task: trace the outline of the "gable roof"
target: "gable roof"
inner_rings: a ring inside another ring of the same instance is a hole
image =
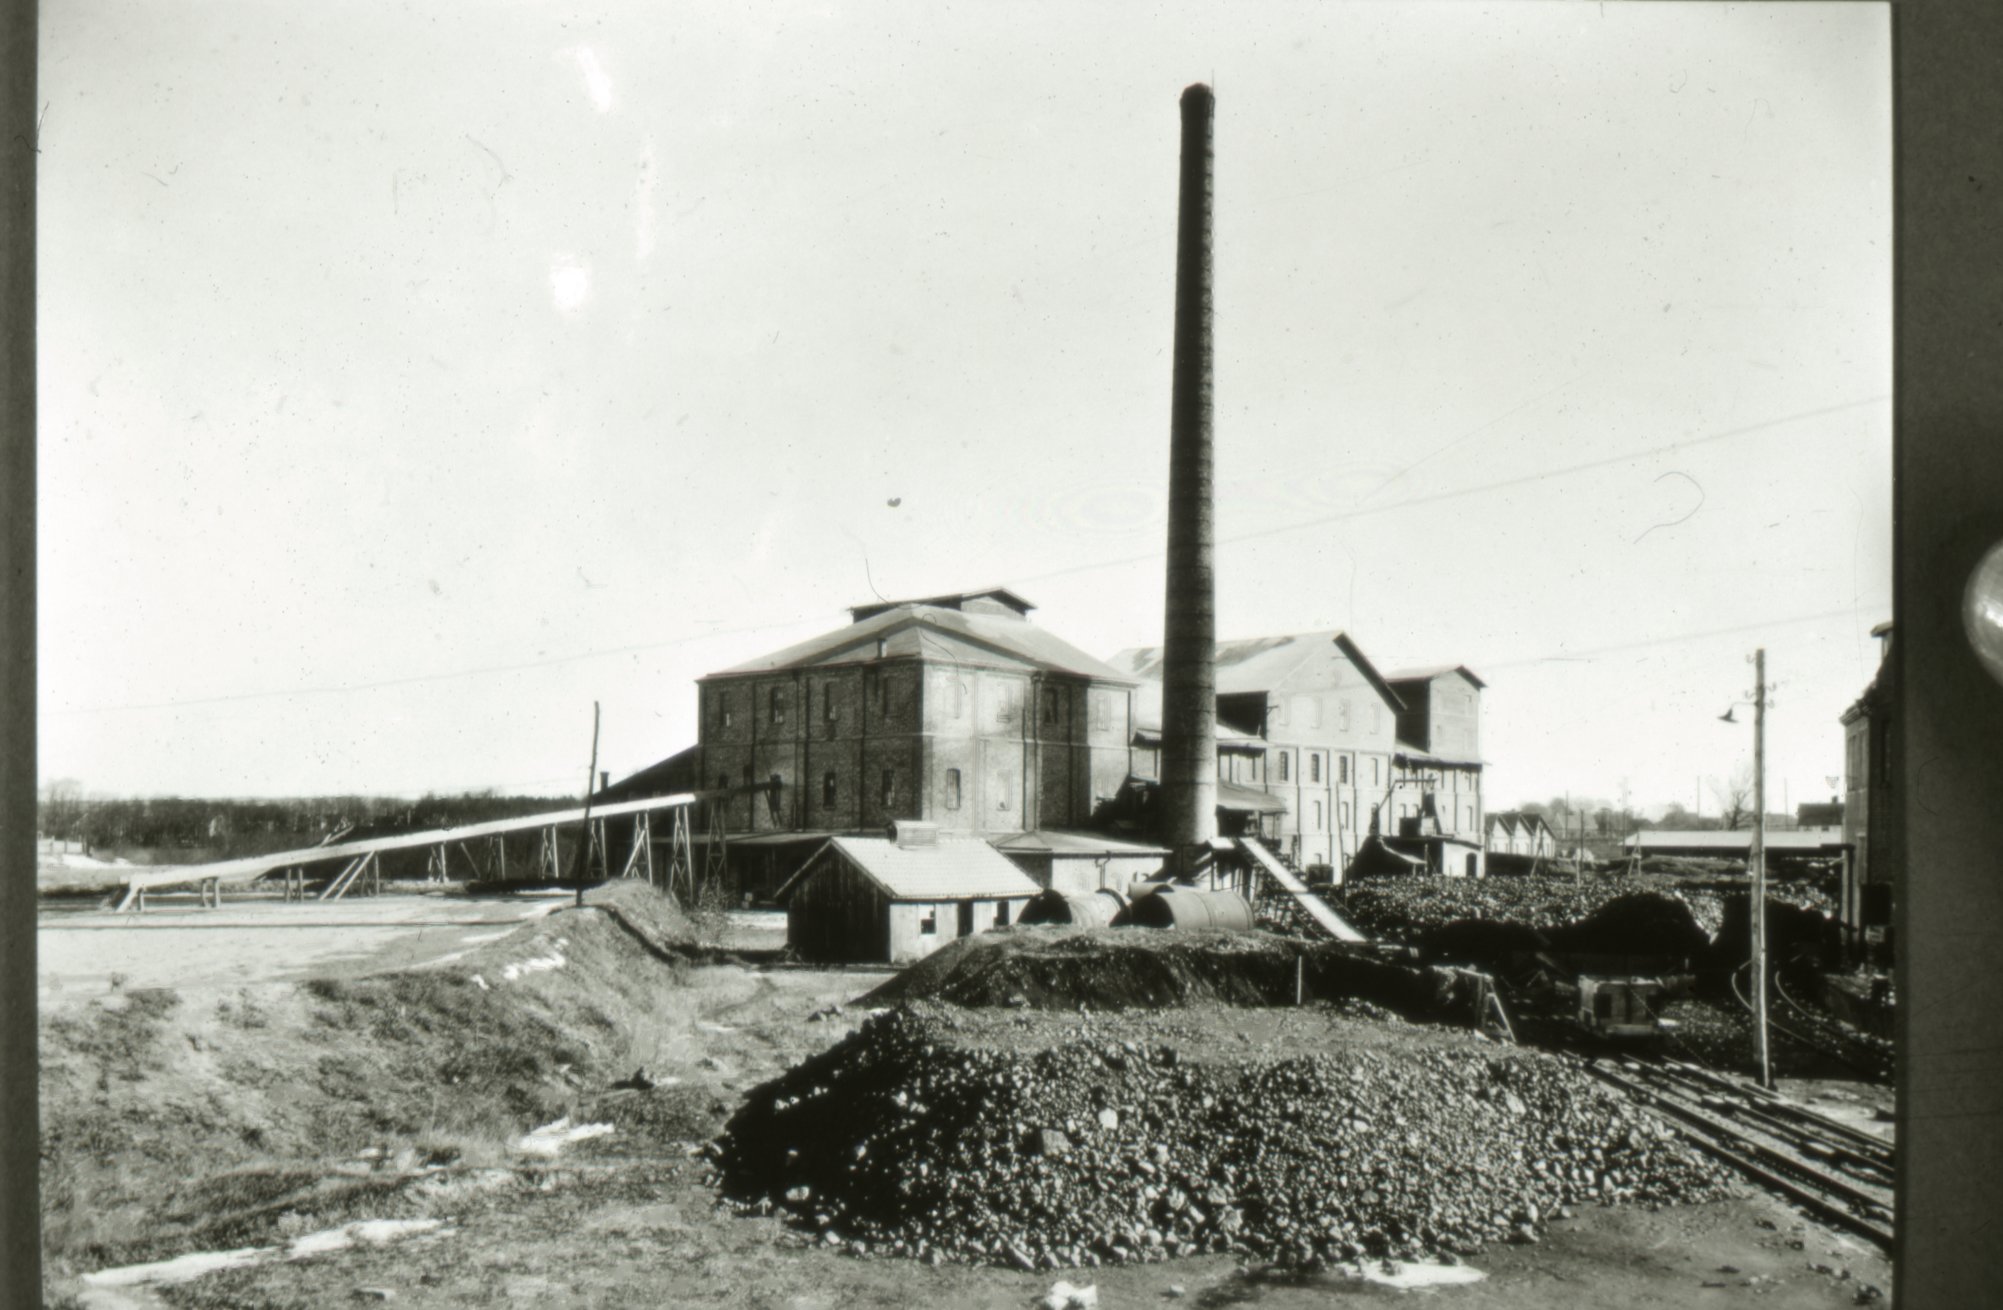
[[[1042,889],[1005,856],[981,839],[942,837],[934,844],[903,846],[886,837],[835,836],[806,862],[802,869],[778,889],[774,899],[786,901],[797,886],[821,867],[821,855],[832,851],[884,891],[892,901],[936,901],[983,897],[1031,897]]]
[[[1459,673],[1479,688],[1485,688],[1488,684],[1465,665],[1436,665],[1395,671],[1385,675],[1387,681],[1393,684],[1426,681],[1430,681],[1446,674]]]
[[[1395,711],[1403,711],[1405,704],[1345,631],[1324,631],[1217,642],[1215,657],[1215,686],[1219,696],[1270,691],[1302,666],[1322,643],[1333,643]],[[1163,647],[1131,647],[1114,655],[1109,663],[1135,677],[1158,682],[1162,678]]]
[[[877,642],[912,629],[933,629],[1037,668],[1128,686],[1136,680],[1026,620],[992,614],[906,603],[760,658],[705,676],[713,678],[876,659]]]

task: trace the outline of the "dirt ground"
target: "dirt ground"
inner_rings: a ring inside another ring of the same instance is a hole
[[[1272,1276],[1220,1255],[1052,1274],[854,1256],[823,1247],[772,1217],[740,1217],[717,1206],[698,1152],[751,1088],[846,1035],[865,1015],[853,1002],[889,975],[782,965],[783,921],[735,914],[711,925],[711,947],[678,962],[545,901],[437,902],[415,897],[246,915],[239,929],[215,917],[212,926],[73,927],[46,919],[44,1131],[88,1121],[98,1137],[56,1151],[120,1176],[93,1184],[127,1199],[116,1221],[74,1215],[53,1240],[49,1304],[118,1307],[313,1307],[387,1302],[412,1306],[770,1306],[774,1310],[950,1305],[972,1310],[1037,1305],[1059,1280],[1096,1286],[1099,1306],[1259,1305],[1277,1309],[1417,1296],[1470,1308],[1760,1306],[1804,1310],[1857,1304],[1861,1287],[1890,1290],[1883,1256],[1763,1195],[1673,1209],[1583,1208],[1534,1245],[1496,1246],[1466,1262],[1481,1281],[1407,1292],[1336,1273]],[[422,1033],[462,1021],[467,1043],[486,1042],[484,1024],[517,1025],[537,1067],[476,1067],[460,1080],[465,1051]],[[180,1282],[104,1280],[103,1271],[196,1252],[237,1251],[244,1264]],[[1877,1089],[1826,1082],[1817,1109],[1871,1123]],[[522,1137],[560,1112],[574,1125],[609,1125],[549,1155],[527,1147]],[[127,983],[111,989],[110,973],[173,987],[177,1002]],[[203,1197],[228,1196],[232,1216],[189,1216]],[[356,1066],[377,1048],[409,1059]],[[653,1088],[617,1085],[642,1066]],[[369,973],[430,965],[386,979],[379,989]],[[401,1221],[410,1237],[362,1221]],[[282,947],[274,939],[315,943],[310,952]],[[341,1099],[372,1101],[373,1118]]]

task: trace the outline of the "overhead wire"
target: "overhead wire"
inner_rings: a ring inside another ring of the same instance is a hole
[[[232,693],[173,700],[54,708],[50,716],[167,710],[267,699],[343,694],[540,669],[588,660],[677,648],[713,638],[792,628],[805,620],[793,619],[716,629],[677,637],[523,661],[349,683]],[[1361,506],[1304,520],[1218,537],[1217,545],[1226,546],[1540,482],[1758,433],[1798,422],[1883,403],[1890,397],[1878,395],[1776,418],[1720,432],[1473,485],[1411,497],[1377,506]],[[1572,658],[1841,617],[1855,612],[1847,608],[1766,621],[1683,636],[1658,638],[1491,664],[1487,667],[1510,667],[1557,658]],[[1013,579],[1013,583],[1031,583],[1098,570],[1160,560],[1165,552],[1155,550],[1144,554],[1084,562]]]

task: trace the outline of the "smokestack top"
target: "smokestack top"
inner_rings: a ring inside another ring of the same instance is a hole
[[[1180,102],[1185,110],[1196,108],[1208,111],[1214,104],[1214,94],[1208,85],[1200,82],[1189,85],[1182,94]]]

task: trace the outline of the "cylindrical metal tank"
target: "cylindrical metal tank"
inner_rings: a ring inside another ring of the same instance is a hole
[[[1128,907],[1126,921],[1137,926],[1186,930],[1249,931],[1254,927],[1252,908],[1243,897],[1233,891],[1203,891],[1178,889],[1171,892],[1160,892],[1135,899]]]
[[[1126,898],[1116,891],[1105,889],[1089,893],[1069,893],[1047,890],[1030,900],[1018,921],[1025,925],[1066,925],[1084,927],[1102,927],[1110,925],[1127,904]]]

